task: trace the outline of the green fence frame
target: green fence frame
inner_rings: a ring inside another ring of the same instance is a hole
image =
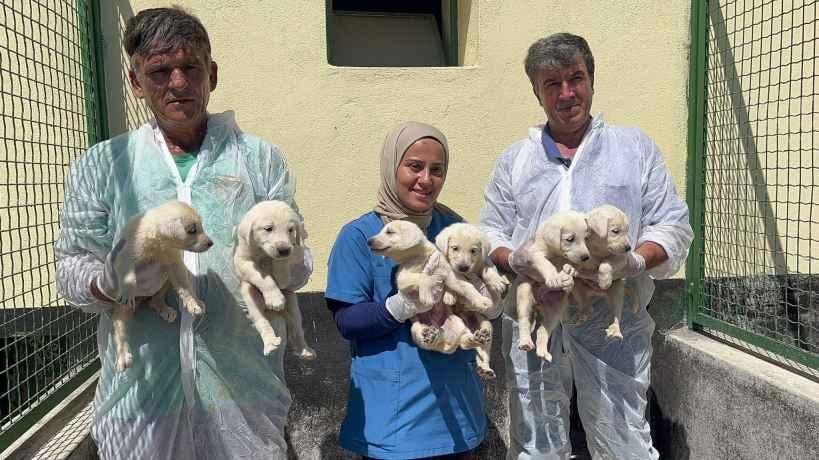
[[[74,157],[87,147],[108,137],[100,21],[100,0],[62,0],[53,2],[4,2],[0,7],[0,31],[7,39],[0,44],[0,59],[16,59],[17,69],[2,75],[7,84],[0,88],[3,128],[2,145],[5,156],[1,159],[5,167],[27,167],[28,157],[44,131],[66,143],[53,148],[71,152]],[[11,393],[17,391],[18,402],[11,414],[0,414],[0,453],[9,446],[99,369],[96,348],[96,315],[85,314],[68,305],[56,293],[53,282],[54,267],[50,262],[35,268],[49,282],[31,289],[41,291],[42,304],[23,306],[17,304],[29,302],[24,294],[4,288],[16,281],[16,276],[25,276],[26,266],[16,268],[12,262],[11,267],[0,264],[4,285],[0,289],[3,295],[0,311],[0,332],[3,340],[0,350],[5,358],[0,376],[6,389],[0,396],[9,401]],[[66,159],[47,163],[49,187],[60,186],[68,166]],[[60,119],[80,116],[73,103],[83,98],[85,127],[59,126]],[[45,346],[33,345],[47,337],[56,337],[64,341],[57,356]],[[16,202],[0,200],[0,210],[4,217],[29,205]],[[23,258],[25,249],[15,249],[13,244],[0,240],[0,253]],[[23,231],[24,223],[15,228],[4,223],[2,236],[10,240]],[[59,56],[60,67],[38,61],[44,50]],[[19,187],[43,185],[32,183],[14,184],[9,172],[9,179],[0,184],[4,192]],[[44,226],[54,231],[57,222],[33,222],[28,218],[26,225],[36,231]],[[38,81],[37,66],[47,69],[49,82]],[[23,367],[24,378],[12,376],[11,367]],[[77,144],[74,137],[84,129],[86,145]],[[26,361],[25,365],[9,362],[11,354]],[[15,132],[16,123],[37,128]],[[15,82],[27,81],[28,90],[13,87]],[[44,85],[47,91],[38,91],[37,84]],[[22,385],[32,385],[23,392],[18,387]],[[61,203],[52,203],[55,213]],[[80,79],[80,90],[74,84]]]
[[[762,99],[762,90],[784,85],[781,69],[793,64],[782,64],[786,58],[803,63],[801,77],[819,81],[816,72],[819,37],[813,36],[793,45],[797,18],[815,27],[819,8],[816,1],[752,2],[747,5],[753,24],[745,24],[746,11],[737,10],[744,2],[693,0],[691,7],[687,185],[687,199],[695,238],[691,248],[686,271],[687,318],[690,328],[700,331],[715,331],[737,339],[753,352],[756,346],[767,352],[764,356],[787,366],[792,362],[819,371],[819,324],[808,321],[819,307],[819,295],[812,290],[819,275],[812,267],[805,272],[788,268],[786,257],[808,259],[810,268],[817,257],[813,254],[785,250],[780,240],[794,237],[765,231],[763,250],[751,240],[755,237],[741,228],[732,229],[738,241],[726,243],[711,237],[720,231],[707,223],[708,216],[729,216],[750,226],[751,222],[775,229],[785,221],[786,230],[791,217],[777,212],[778,196],[769,197],[766,176],[780,166],[768,167],[769,157],[777,159],[780,154],[778,140],[773,150],[765,150],[765,164],[760,162],[752,123],[764,122],[767,130],[770,119],[750,120],[751,106],[745,99],[746,91],[755,91],[757,108],[772,101]],[[776,331],[747,326],[760,313],[747,305],[755,293],[738,289],[754,277],[762,280],[767,287],[768,300],[779,298],[779,317],[766,318],[793,331],[794,337],[785,337]],[[730,104],[727,118],[738,120],[737,137],[730,139],[708,139],[709,121],[717,117],[716,98],[708,91],[721,85],[731,87],[722,95],[743,104]],[[719,170],[726,151],[736,156],[733,161],[746,167],[732,172],[738,177],[746,175],[754,179],[751,184],[724,184],[724,170]],[[747,196],[755,198],[758,209],[751,215],[743,215],[751,206],[717,196],[719,187],[741,189],[744,185]],[[764,46],[762,42],[789,31],[791,46],[800,46],[804,55],[798,56],[781,46],[778,50],[779,69],[772,66],[775,43]],[[732,273],[720,272],[720,256],[745,269]],[[739,55],[728,45],[729,37],[744,46]],[[819,240],[809,232],[800,239],[813,243],[819,248]],[[796,181],[788,181],[785,187],[803,186],[815,189],[817,184],[801,184]],[[724,68],[709,68],[710,58],[719,58]],[[816,224],[819,216],[800,221],[797,214],[797,224]],[[819,130],[815,122],[810,135],[819,139]],[[817,170],[813,162],[797,169]],[[773,70],[779,70],[780,80],[772,82]],[[792,102],[777,95],[776,104]],[[790,163],[791,144],[784,148]],[[814,206],[810,203],[796,202],[795,206]],[[763,84],[763,74],[768,76],[767,86]],[[777,131],[777,135],[793,135],[790,131],[784,133]],[[786,210],[792,204],[786,195]],[[768,58],[768,69],[760,55]],[[819,98],[813,85],[813,99]],[[765,257],[775,260],[766,265]],[[760,59],[754,71],[754,59]],[[812,147],[814,158],[819,151]],[[734,28],[728,32],[729,21]],[[750,45],[745,35],[751,35]]]

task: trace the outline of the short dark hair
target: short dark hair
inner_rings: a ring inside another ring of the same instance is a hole
[[[199,19],[177,5],[169,8],[156,8],[143,10],[127,21],[123,40],[125,49],[130,59],[133,69],[137,57],[145,58],[153,54],[171,52],[181,49],[187,49],[194,53],[204,53],[204,57],[209,61],[211,56],[211,46],[207,32]]]
[[[539,70],[561,68],[573,65],[581,57],[586,65],[593,87],[594,77],[594,58],[586,40],[579,36],[568,33],[557,33],[538,40],[529,47],[524,63],[526,73],[533,84],[535,75]]]

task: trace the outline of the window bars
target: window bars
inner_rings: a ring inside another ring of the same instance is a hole
[[[742,0],[734,1],[695,1],[692,12],[692,41],[690,95],[688,197],[696,237],[688,263],[689,319],[692,327],[732,339],[730,341],[816,378],[819,374],[819,185],[819,96],[817,69],[819,30],[817,1],[787,0]]]
[[[4,0],[0,4],[0,202],[0,425],[0,452],[96,369],[96,317],[68,306],[55,290],[53,244],[58,234],[58,213],[62,201],[63,181],[70,161],[80,155],[89,145],[102,139],[106,130],[99,44],[98,0]]]

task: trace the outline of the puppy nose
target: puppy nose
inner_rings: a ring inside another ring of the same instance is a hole
[[[214,242],[212,240],[208,240],[206,244],[207,247],[209,248],[213,246]]]
[[[624,249],[625,252],[631,251],[631,247],[630,245],[626,245]]]
[[[292,249],[286,248],[280,248],[282,249],[278,249],[278,251],[279,255],[283,256],[287,256],[290,254],[291,250]]]
[[[467,272],[469,268],[469,266],[467,265],[460,264],[456,267],[458,271],[463,272]]]
[[[368,239],[367,242],[368,247],[372,248],[372,247],[374,243],[375,242],[371,239]]]
[[[584,255],[580,257],[580,260],[584,262],[589,260],[590,258],[590,256],[588,255]]]

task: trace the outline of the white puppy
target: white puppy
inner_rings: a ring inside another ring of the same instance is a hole
[[[133,357],[127,341],[127,323],[135,308],[135,300],[131,293],[137,291],[137,274],[142,268],[159,266],[163,277],[167,280],[161,289],[148,300],[150,306],[169,322],[176,321],[177,311],[165,303],[165,296],[169,288],[173,287],[182,304],[192,316],[203,315],[204,307],[192,292],[190,274],[184,264],[182,255],[183,251],[204,252],[214,244],[203,230],[200,216],[191,206],[178,201],[171,201],[132,218],[126,226],[121,238],[125,244],[115,260],[115,266],[121,298],[128,299],[127,303],[118,306],[113,313],[113,334],[117,355],[116,370],[121,372],[133,365]]]
[[[573,266],[586,262],[590,257],[589,250],[586,245],[588,226],[585,215],[575,211],[568,211],[555,214],[541,223],[536,232],[534,240],[526,247],[520,249],[513,254],[515,267],[530,267],[533,276],[519,275],[512,287],[517,305],[517,313],[519,329],[519,348],[528,351],[535,349],[538,356],[547,361],[551,361],[551,355],[548,351],[549,337],[565,312],[568,302],[567,295],[574,286],[573,276],[578,272]],[[550,305],[536,302],[537,289],[561,289],[565,292]],[[536,348],[531,337],[531,318],[534,308],[540,313],[540,321],[536,333]],[[538,278],[543,279],[544,283],[540,285]],[[557,271],[556,267],[563,267],[561,272]]]
[[[590,316],[591,302],[594,297],[605,297],[608,301],[611,322],[606,331],[608,339],[623,340],[620,325],[623,309],[625,284],[624,280],[613,280],[613,273],[625,265],[626,256],[632,248],[629,239],[629,222],[627,216],[619,209],[610,205],[604,205],[587,212],[587,220],[590,228],[588,246],[591,257],[588,261],[582,263],[576,268],[597,273],[597,289],[585,282],[576,284],[572,294],[579,308],[578,317],[580,323]]]
[[[281,339],[274,331],[270,321],[271,315],[285,315],[287,330],[296,355],[305,360],[315,359],[315,352],[306,344],[297,295],[288,289],[291,277],[291,270],[297,265],[303,265],[305,253],[303,244],[306,234],[298,214],[286,203],[281,201],[263,201],[253,206],[244,216],[237,228],[233,260],[235,272],[240,282],[240,292],[244,301],[249,319],[260,335],[263,343],[263,354],[267,355],[281,346]]]
[[[431,308],[431,310],[413,317],[412,333],[417,345],[424,349],[452,353],[460,344],[460,336],[466,328],[457,316],[453,315],[451,306],[434,298],[431,282],[433,274],[443,276],[446,289],[452,291],[456,296],[450,296],[453,303],[457,295],[466,300],[464,304],[466,309],[483,313],[493,306],[492,300],[482,295],[471,283],[457,278],[434,244],[429,241],[418,226],[408,221],[391,221],[379,233],[368,240],[368,245],[374,253],[388,257],[400,264],[396,277],[397,288],[405,298]]]
[[[485,233],[476,226],[465,223],[455,223],[441,231],[436,238],[436,245],[452,268],[457,278],[468,282],[481,292],[488,294],[494,304],[500,302],[509,283],[507,279],[499,274],[496,268],[489,258],[490,242]],[[456,298],[456,302],[452,309],[455,315],[461,322],[451,320],[449,326],[460,327],[459,344],[461,349],[475,349],[477,354],[477,370],[482,377],[494,378],[495,374],[490,365],[490,355],[493,329],[490,321],[484,316],[465,307],[461,298]],[[455,335],[445,333],[441,336]]]

